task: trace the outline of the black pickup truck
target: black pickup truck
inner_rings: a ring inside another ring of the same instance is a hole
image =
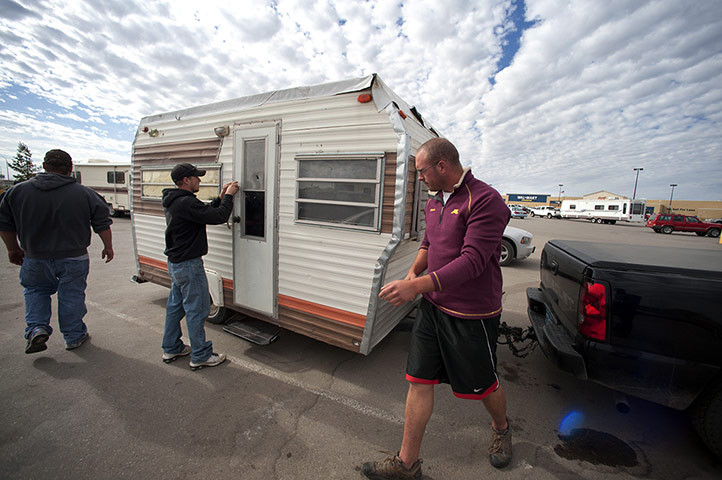
[[[540,288],[527,288],[528,314],[535,334],[543,351],[559,368],[580,378],[597,382],[617,391],[681,410],[689,409],[694,426],[703,440],[718,457],[722,459],[722,251],[682,249],[575,241],[551,240],[542,251]]]

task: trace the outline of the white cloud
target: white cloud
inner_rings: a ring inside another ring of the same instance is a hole
[[[376,73],[459,147],[465,161],[474,165],[476,173],[504,192],[556,193],[560,182],[569,196],[605,189],[629,195],[633,184],[633,167],[644,166],[637,193],[650,198],[664,198],[670,183],[679,183],[680,194],[692,198],[722,199],[722,139],[722,11],[715,0],[680,2],[675,0],[625,1],[528,0],[526,19],[538,23],[523,33],[519,50],[510,65],[498,74],[495,70],[504,50],[504,34],[516,29],[510,18],[512,0],[414,0],[410,1],[362,0],[195,1],[46,0],[41,7],[29,0],[8,0],[10,8],[0,14],[0,63],[0,150],[10,156],[21,138],[37,152],[64,144],[92,157],[129,157],[133,128],[142,116],[267,91]],[[39,101],[21,109],[17,103],[25,99],[12,89],[23,88]],[[112,140],[111,128],[128,128],[126,140]],[[86,129],[68,127],[81,121],[88,123]]]

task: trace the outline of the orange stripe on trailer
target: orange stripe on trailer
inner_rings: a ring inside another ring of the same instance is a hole
[[[365,325],[366,317],[362,315],[311,302],[288,296],[279,294],[278,299],[279,305],[316,316],[363,328]]]
[[[154,267],[159,268],[166,271],[168,271],[167,262],[158,260],[143,256],[139,255],[138,258],[139,263],[140,263]]]

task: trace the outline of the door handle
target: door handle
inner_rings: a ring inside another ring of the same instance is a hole
[[[228,218],[226,222],[226,225],[229,230],[232,230],[232,226],[231,222],[236,223],[240,223],[241,219],[240,216],[232,216]]]

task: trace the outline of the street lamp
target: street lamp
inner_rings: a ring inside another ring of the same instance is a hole
[[[563,184],[558,184],[559,188],[558,203],[558,204],[561,209],[561,196]]]
[[[643,171],[643,168],[634,168],[632,169],[636,171],[635,184],[634,183],[633,201],[636,197],[636,195],[637,183],[640,170],[641,171]]]
[[[678,185],[676,184],[670,184],[671,188],[671,192],[670,199],[669,208],[671,214],[672,212],[672,203],[674,188]]]

